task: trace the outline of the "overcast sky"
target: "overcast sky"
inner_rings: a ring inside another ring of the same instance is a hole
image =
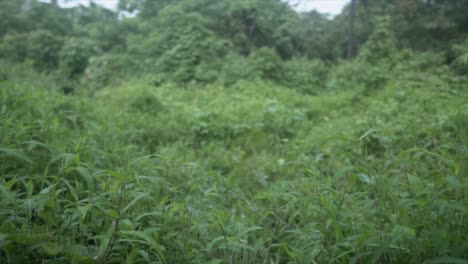
[[[301,4],[296,7],[297,10],[304,11],[308,11],[316,9],[318,12],[323,13],[329,14],[334,16],[340,13],[345,5],[350,1],[348,0],[301,0],[303,1],[298,0]],[[294,3],[296,1],[290,1]]]
[[[307,11],[315,9],[322,13],[327,13],[331,15],[336,15],[340,13],[343,8],[350,0],[293,0],[292,2],[298,1],[302,3],[295,8],[298,10],[303,11]],[[87,5],[89,2],[89,0],[59,0],[60,5],[63,7],[70,7],[75,6],[81,4]],[[115,9],[118,2],[118,0],[94,0],[94,2],[110,9]]]

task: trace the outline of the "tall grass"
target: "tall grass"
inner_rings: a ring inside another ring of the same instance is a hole
[[[141,82],[130,82],[120,87],[108,87],[91,98],[80,94],[65,96],[42,83],[53,83],[43,76],[34,76],[39,79],[18,81],[11,77],[0,86],[0,263],[465,263],[468,256],[467,224],[468,114],[465,89],[457,84],[441,90],[438,81],[421,80],[406,88],[397,77],[369,94],[358,88],[312,96],[262,82],[241,83],[229,90],[213,86],[198,91],[177,89],[169,86],[155,88]]]

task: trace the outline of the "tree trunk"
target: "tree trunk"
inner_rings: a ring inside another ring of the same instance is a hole
[[[354,28],[355,20],[356,4],[357,0],[351,0],[350,7],[349,22],[348,41],[348,46],[347,55],[348,59],[352,59],[354,57],[355,53],[355,45]]]

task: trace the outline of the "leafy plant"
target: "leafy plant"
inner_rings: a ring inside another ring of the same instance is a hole
[[[96,44],[89,40],[85,39],[80,39],[72,38],[66,40],[59,55],[61,69],[65,74],[71,78],[75,78],[80,75],[84,72],[88,65],[89,60],[94,54],[99,52],[99,48]]]
[[[32,61],[34,66],[38,69],[48,70],[52,70],[57,68],[59,64],[59,53],[63,45],[63,41],[60,37],[56,36],[49,32],[44,30],[40,30],[29,33],[31,34],[28,37],[28,58]]]

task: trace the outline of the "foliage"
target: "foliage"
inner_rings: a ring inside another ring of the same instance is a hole
[[[231,86],[242,80],[254,80],[260,78],[259,72],[255,71],[253,66],[250,62],[250,58],[242,56],[236,53],[228,53],[225,58],[225,62],[222,66],[222,79],[223,83],[227,86]]]
[[[457,71],[458,73],[465,74],[465,76],[468,72],[468,40],[465,40],[465,42],[459,45],[454,45],[453,50],[455,57],[454,61],[452,62],[452,66],[456,72]]]
[[[349,6],[335,19],[314,12],[298,14],[280,0],[229,1],[225,0],[181,0],[175,1],[121,0],[120,10],[139,10],[135,18],[118,19],[118,14],[95,5],[67,9],[34,0],[0,1],[0,263],[398,263],[465,263],[468,256],[468,209],[468,117],[466,65],[466,15],[466,1],[375,0],[358,2],[355,40],[360,52],[354,60],[343,61]],[[443,31],[444,39],[437,39],[435,32]]]
[[[337,91],[348,88],[377,89],[383,86],[388,78],[389,73],[387,67],[377,64],[372,64],[358,60],[351,62],[344,62],[335,67],[330,73],[326,85],[327,89]]]
[[[17,62],[23,62],[27,58],[28,46],[28,36],[25,34],[9,34],[4,36],[1,42],[0,47],[0,56],[5,59],[11,60]]]
[[[69,34],[70,29],[73,27],[73,23],[70,18],[66,12],[59,12],[62,10],[57,6],[37,1],[19,0],[21,7],[21,11],[17,15],[21,18],[21,30],[36,31],[45,30],[55,35],[62,36]]]
[[[376,28],[372,34],[369,39],[363,47],[359,55],[360,59],[373,64],[384,61],[386,63],[392,63],[392,58],[396,52],[397,48],[396,40],[391,30],[390,26],[391,26],[389,17],[377,17]]]
[[[63,44],[63,40],[59,37],[54,35],[47,31],[42,30],[38,31],[31,32],[28,38],[28,59],[30,59],[35,67],[42,70],[52,70],[57,68],[59,63],[59,53],[61,49]]]
[[[9,32],[12,28],[17,29],[20,23],[20,22],[17,16],[15,16],[18,12],[20,8],[20,1],[1,1],[0,4],[0,15],[2,18],[0,21],[0,36],[2,37],[8,33],[12,33],[10,32]]]
[[[158,82],[169,81],[185,84],[191,81],[205,83],[215,80],[217,76],[217,70],[226,50],[227,43],[216,38],[213,33],[205,27],[205,22],[203,17],[196,13],[186,14],[184,21],[176,18],[182,15],[181,10],[176,8],[167,8],[155,22],[157,27],[162,29],[161,33],[153,35],[152,39],[142,35],[132,36],[129,40],[129,48],[131,52],[140,57],[150,71],[153,71],[159,80]],[[155,24],[151,23],[144,27],[144,31],[153,32]],[[172,29],[170,24],[177,27]]]
[[[258,72],[259,77],[263,79],[272,80],[280,80],[283,76],[283,67],[282,62],[280,58],[273,49],[265,48],[260,48],[250,55],[250,62],[252,65],[254,71]]]
[[[89,58],[95,53],[99,52],[97,45],[91,41],[86,39],[81,39],[71,38],[66,40],[59,54],[60,65],[61,69],[67,76],[72,78],[80,75],[84,72],[88,65]]]
[[[329,69],[323,61],[319,60],[310,61],[305,59],[292,59],[294,60],[287,61],[284,65],[284,78],[280,81],[283,86],[289,87],[308,94],[316,94],[324,90]]]
[[[224,43],[219,41],[212,37],[210,33],[204,29],[196,26],[190,26],[184,31],[180,32],[180,37],[177,42],[177,44],[164,53],[156,63],[156,67],[162,74],[166,75],[167,80],[174,81],[178,83],[186,83],[190,81],[201,82],[209,82],[215,80],[217,76],[216,67],[222,58],[224,51]]]
[[[84,81],[87,86],[93,91],[101,89],[106,86],[113,83],[118,83],[120,79],[121,81],[125,76],[136,73],[140,69],[135,61],[131,58],[129,56],[117,54],[104,54],[97,56],[93,56],[89,58],[87,67],[84,74]]]
[[[466,218],[466,154],[463,150],[467,143],[466,107],[452,108],[464,102],[466,91],[460,88],[459,94],[441,90],[435,80],[413,87],[401,86],[399,79],[392,79],[375,96],[363,98],[358,87],[332,95],[310,96],[262,82],[240,82],[232,89],[213,86],[200,90],[184,90],[165,85],[156,89],[151,85],[134,80],[119,87],[111,87],[98,91],[92,99],[79,94],[65,96],[46,88],[33,87],[28,79],[21,85],[2,84],[0,101],[2,130],[0,159],[1,181],[0,260],[7,263],[43,261],[54,262],[176,262],[205,263],[212,260],[252,263],[263,261],[325,262],[331,259],[340,262],[360,261],[365,263],[379,261],[419,263],[442,256],[450,256],[454,259],[466,257],[465,234],[468,228],[462,219]],[[357,96],[362,101],[358,104],[348,103]]]

